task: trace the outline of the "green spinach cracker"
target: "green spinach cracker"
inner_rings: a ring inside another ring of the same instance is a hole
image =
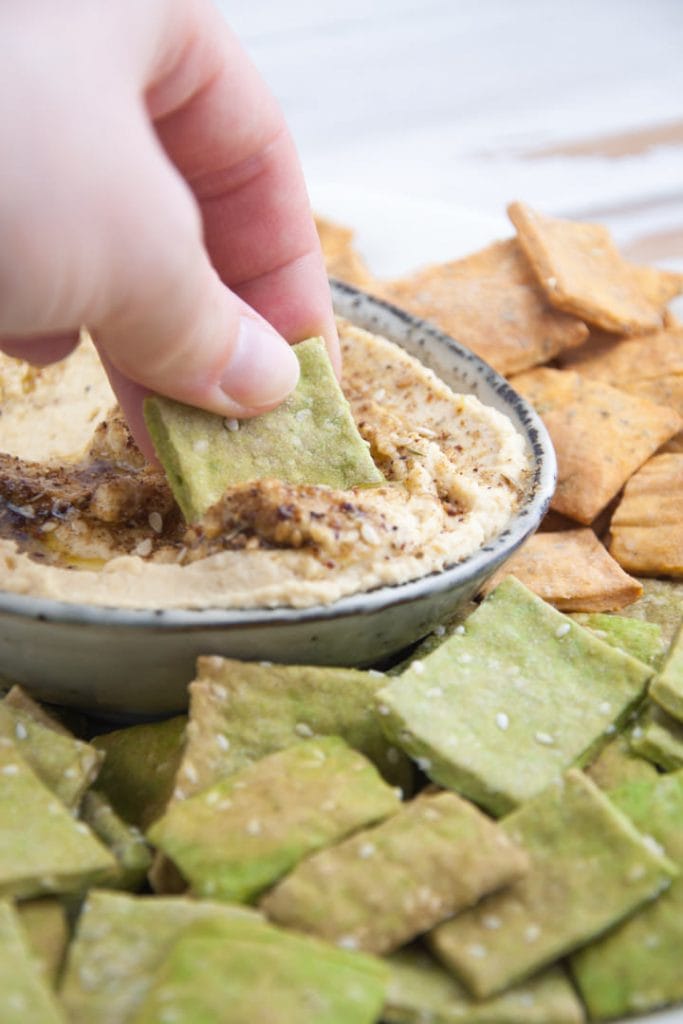
[[[293,348],[300,362],[300,380],[294,392],[276,409],[251,419],[232,420],[159,396],[146,398],[144,410],[146,423],[176,499],[187,521],[195,522],[220,498],[229,486],[264,478],[276,478],[293,484],[322,484],[339,489],[383,483],[383,479],[354,423],[349,406],[337,382],[322,339],[318,337],[300,343]]]

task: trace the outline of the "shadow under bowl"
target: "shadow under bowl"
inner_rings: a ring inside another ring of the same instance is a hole
[[[524,439],[532,465],[529,484],[518,511],[499,535],[452,567],[403,584],[384,587],[346,597],[330,605],[296,609],[289,608],[237,610],[134,610],[77,604],[0,592],[0,674],[5,680],[22,684],[36,698],[104,716],[131,719],[167,715],[184,709],[197,655],[212,654],[246,660],[264,660],[288,663],[368,667],[397,654],[454,613],[538,526],[549,504],[555,485],[556,464],[551,442],[539,417],[508,383],[479,358],[435,327],[346,284],[331,282],[336,312],[361,327],[391,339],[426,365],[456,391],[471,394],[506,415]]]

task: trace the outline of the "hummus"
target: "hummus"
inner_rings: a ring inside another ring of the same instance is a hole
[[[53,599],[130,608],[245,608],[325,604],[357,592],[411,580],[455,564],[501,531],[517,508],[529,473],[523,440],[506,417],[470,396],[456,395],[439,378],[395,344],[341,322],[345,391],[360,431],[387,483],[339,492],[323,486],[294,486],[271,478],[233,487],[196,527],[186,528],[161,471],[145,464],[118,413],[105,376],[87,340],[63,364],[38,371],[4,357],[0,366],[0,560],[4,589]]]

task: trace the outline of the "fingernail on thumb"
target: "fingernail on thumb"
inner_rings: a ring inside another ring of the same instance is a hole
[[[220,382],[221,388],[228,397],[241,405],[256,408],[272,405],[284,399],[295,388],[299,374],[299,363],[291,348],[283,338],[263,321],[247,316],[240,317],[237,344],[230,360],[223,372]]]

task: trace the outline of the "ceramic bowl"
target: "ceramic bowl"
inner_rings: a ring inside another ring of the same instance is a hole
[[[525,440],[534,467],[528,488],[518,512],[502,533],[452,568],[409,582],[343,598],[332,605],[297,609],[208,610],[132,610],[80,605],[0,592],[0,676],[23,685],[40,699],[109,717],[140,718],[170,714],[185,707],[187,685],[193,676],[197,655],[216,654],[240,659],[369,667],[399,653],[457,610],[539,524],[554,490],[556,463],[546,429],[528,404],[491,368],[451,338],[424,322],[346,285],[333,282],[333,296],[337,312],[359,326],[388,337],[425,363],[455,390],[472,394],[505,414]]]

